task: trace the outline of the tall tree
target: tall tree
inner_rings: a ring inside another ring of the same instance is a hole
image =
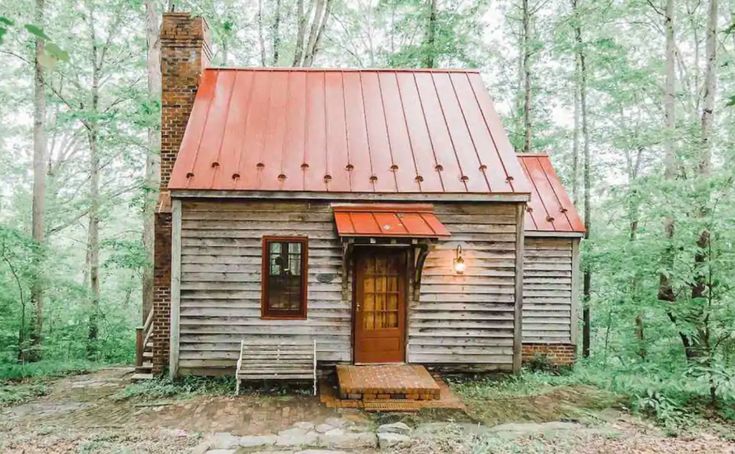
[[[281,32],[280,28],[281,18],[281,0],[276,0],[274,16],[273,21],[271,26],[272,44],[272,61],[271,66],[278,66],[280,48],[281,46]]]
[[[587,71],[584,46],[580,30],[578,55],[579,63],[580,104],[583,147],[583,177],[584,199],[584,218],[585,230],[584,239],[589,240],[592,228],[591,181],[591,169],[590,138],[588,124],[587,93]],[[591,316],[590,312],[592,269],[588,264],[584,269],[583,280],[583,297],[584,301],[583,314],[584,329],[583,334],[583,356],[588,357],[590,353],[591,341]]]
[[[424,51],[425,53],[423,66],[427,68],[432,68],[435,66],[436,50],[436,40],[437,18],[437,0],[429,0],[428,11],[425,35]]]
[[[158,122],[160,115],[153,115],[155,123],[148,126],[147,134],[148,152],[146,156],[143,216],[143,245],[148,259],[142,275],[142,317],[144,321],[152,307],[153,295],[154,227],[154,208],[158,197],[160,161],[160,126]],[[147,65],[148,100],[149,105],[156,105],[160,104],[161,90],[159,16],[155,0],[145,0],[146,19]]]
[[[532,13],[529,4],[529,0],[522,0],[521,17],[522,28],[521,35],[521,61],[523,88],[523,121],[524,135],[523,139],[522,152],[527,153],[531,151],[532,126],[531,121],[531,107],[531,47],[530,43],[531,37],[531,17]]]
[[[34,95],[33,102],[34,106],[33,121],[33,179],[32,214],[32,235],[36,248],[35,260],[37,268],[31,288],[30,299],[33,310],[33,318],[30,334],[30,350],[25,354],[21,343],[21,360],[32,361],[40,359],[42,355],[41,349],[42,345],[44,309],[43,274],[43,256],[45,241],[45,224],[44,220],[45,212],[47,150],[47,139],[45,127],[46,113],[45,83],[43,62],[45,41],[41,36],[35,36],[34,69]],[[36,0],[34,19],[37,26],[43,26],[44,20],[45,0]]]
[[[713,129],[717,80],[717,34],[718,0],[710,0],[707,17],[706,42],[706,61],[704,73],[704,86],[701,119],[701,143],[697,169],[699,182],[698,196],[703,199],[698,208],[699,216],[703,218],[708,215],[709,189],[708,185],[711,174],[711,161]],[[709,228],[705,224],[697,241],[697,251],[695,255],[695,277],[691,287],[691,296],[697,308],[697,313],[699,320],[698,332],[694,342],[694,355],[699,358],[709,354],[709,331],[703,309],[700,308],[712,289],[708,287],[709,282],[706,262],[710,259],[709,254],[711,240]]]

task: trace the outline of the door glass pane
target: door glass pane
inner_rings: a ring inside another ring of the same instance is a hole
[[[362,313],[362,325],[364,329],[374,329],[397,328],[399,324],[399,300],[400,296],[399,285],[399,278],[401,280],[400,259],[392,255],[382,256],[378,255],[364,259],[364,263]]]

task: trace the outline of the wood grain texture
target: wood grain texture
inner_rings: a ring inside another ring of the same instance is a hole
[[[515,204],[435,204],[435,212],[452,234],[450,238],[438,242],[426,259],[418,301],[411,301],[409,307],[408,362],[451,366],[455,369],[477,365],[491,365],[497,369],[511,369],[513,364],[514,310],[516,295],[515,283],[516,235],[517,212]],[[457,245],[461,245],[466,266],[465,274],[457,275],[452,268]]]
[[[235,369],[241,338],[261,339],[267,344],[294,337],[317,340],[317,358],[323,365],[352,361],[352,292],[342,292],[343,267],[342,246],[334,225],[332,210],[327,202],[285,201],[183,201],[181,216],[179,374],[218,374]],[[517,203],[435,203],[435,212],[453,236],[439,241],[427,257],[419,297],[408,301],[407,338],[407,362],[462,367],[486,366],[491,369],[508,370],[513,368],[516,290]],[[263,320],[260,316],[262,235],[309,235],[308,314],[306,320]],[[456,275],[451,266],[458,243],[462,247],[467,269],[463,275]]]

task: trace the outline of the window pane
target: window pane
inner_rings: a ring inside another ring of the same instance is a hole
[[[268,301],[266,302],[268,311],[300,313],[303,292],[302,277],[302,244],[298,242],[278,241],[270,241],[267,249],[268,257],[268,267],[269,273],[267,277]]]

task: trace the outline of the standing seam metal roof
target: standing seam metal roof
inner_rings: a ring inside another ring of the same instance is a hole
[[[544,154],[519,154],[518,159],[527,175],[532,187],[531,198],[527,205],[524,224],[525,231],[564,232],[584,233],[585,229],[579,215],[552,166],[549,156]]]
[[[419,193],[529,193],[531,189],[478,72],[471,70],[375,70],[254,68],[230,69],[211,68],[204,71],[169,185],[169,189],[209,190]]]

